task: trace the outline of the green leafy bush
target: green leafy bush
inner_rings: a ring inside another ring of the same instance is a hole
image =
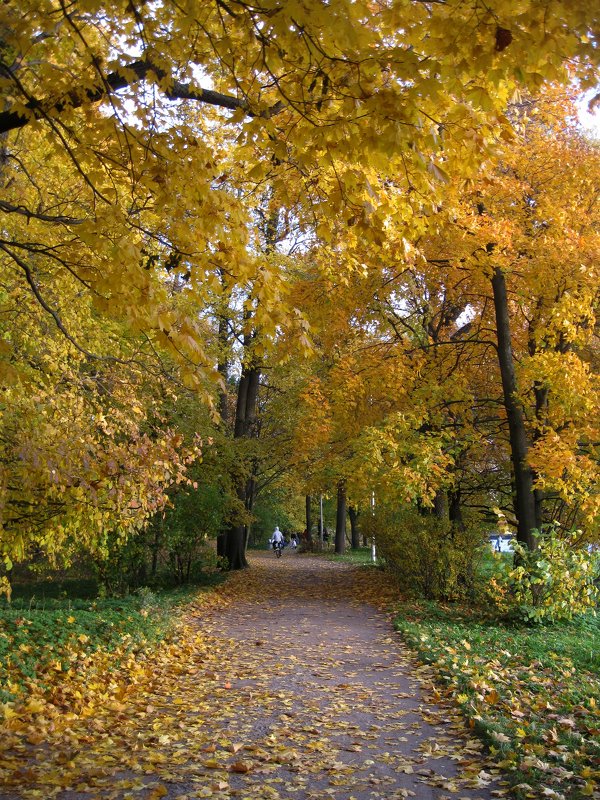
[[[379,510],[369,524],[375,531],[378,557],[383,558],[396,577],[402,591],[410,596],[436,600],[474,600],[484,588],[480,586],[479,567],[483,554],[484,535],[480,526],[473,521],[460,527],[431,515],[424,515],[412,510],[393,512]]]
[[[226,501],[213,485],[196,490],[182,489],[173,494],[169,507],[155,515],[144,529],[131,536],[124,542],[116,538],[109,538],[105,553],[95,563],[98,579],[107,595],[123,595],[145,586],[166,589],[189,584],[201,585],[212,580],[212,573],[218,569],[218,561],[212,543],[226,521]]]
[[[559,533],[555,526],[549,526],[541,532],[536,532],[537,548],[531,551],[519,543],[515,544],[515,558],[512,564],[503,560],[498,562],[497,575],[490,581],[490,596],[498,608],[512,618],[531,624],[570,619],[597,607],[599,592],[594,582],[597,577],[598,557],[575,544],[581,532]]]

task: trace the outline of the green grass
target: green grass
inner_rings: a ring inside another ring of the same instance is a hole
[[[400,608],[396,627],[423,661],[432,665],[454,701],[461,706],[471,725],[486,741],[502,766],[512,774],[516,797],[544,797],[544,790],[557,791],[566,798],[590,797],[600,776],[597,766],[600,756],[600,619],[590,614],[573,622],[533,628],[513,626],[475,612],[425,604],[406,604]]]
[[[361,547],[355,550],[348,548],[343,555],[337,555],[330,551],[324,553],[330,560],[353,564],[361,566],[368,566],[373,565],[371,547]]]
[[[41,680],[49,665],[54,664],[61,669],[67,669],[80,652],[92,653],[101,648],[112,651],[117,649],[128,652],[143,649],[162,639],[171,628],[174,608],[198,593],[197,587],[155,594],[145,589],[124,598],[91,599],[84,597],[65,597],[65,587],[46,585],[47,593],[31,592],[35,585],[15,592],[16,596],[10,606],[4,599],[0,600],[0,703],[10,702],[28,690],[28,686]],[[68,589],[75,594],[76,587],[72,586]]]

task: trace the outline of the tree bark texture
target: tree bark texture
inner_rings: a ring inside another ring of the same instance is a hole
[[[311,552],[313,548],[312,529],[312,500],[311,495],[306,495],[305,499],[306,521],[306,546]]]
[[[447,496],[446,492],[442,490],[438,490],[435,494],[433,504],[432,513],[437,519],[444,520],[448,519],[448,513]]]
[[[219,391],[219,409],[222,425],[227,425],[228,405],[227,383],[229,371],[229,365],[226,355],[228,343],[228,329],[229,321],[224,315],[220,315],[218,325],[218,335],[219,345],[221,353],[219,359],[217,367],[220,376],[223,382],[223,386]]]
[[[462,511],[461,489],[458,487],[448,491],[448,503],[449,519],[453,526],[461,528],[464,526]]]
[[[537,525],[533,479],[533,472],[527,463],[529,445],[523,411],[516,398],[517,386],[510,330],[510,324],[506,283],[503,271],[496,267],[492,280],[498,347],[498,358],[503,390],[503,401],[507,416],[515,492],[514,497],[514,508],[517,521],[517,540],[525,545],[530,549],[534,549],[536,544],[533,532]]]
[[[245,553],[245,536],[246,530],[244,525],[232,526],[227,532],[225,554],[228,560],[230,570],[235,570],[244,568],[248,566]]]
[[[234,439],[251,437],[253,433],[253,427],[256,420],[256,410],[261,370],[255,366],[244,366],[238,387],[234,433]],[[245,525],[234,525],[228,529],[224,544],[224,553],[228,560],[230,570],[242,569],[248,566],[246,558],[246,548],[247,530]],[[247,510],[251,510],[254,497],[254,480],[243,478],[237,489],[238,497]]]

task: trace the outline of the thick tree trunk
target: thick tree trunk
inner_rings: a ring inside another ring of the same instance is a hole
[[[245,554],[245,525],[233,526],[227,531],[226,546],[226,550],[225,554],[228,560],[229,569],[232,570],[242,569],[248,566]]]
[[[229,365],[226,355],[228,344],[228,333],[229,321],[224,315],[219,316],[218,337],[220,352],[217,368],[223,384],[219,391],[219,409],[222,425],[226,425],[228,413],[228,401],[227,384],[229,369]]]
[[[348,506],[348,514],[350,519],[351,529],[351,549],[355,550],[360,548],[360,535],[358,523],[358,519],[359,513],[353,506]]]
[[[537,384],[534,388],[536,407],[536,417],[539,422],[543,423],[547,414],[548,400],[548,389]],[[536,529],[541,530],[543,523],[543,507],[545,496],[543,490],[534,489],[534,500],[536,524]],[[534,435],[534,444],[541,435],[541,426]]]
[[[525,545],[530,549],[534,549],[536,544],[533,532],[537,525],[535,499],[533,485],[533,473],[527,462],[529,444],[526,430],[524,413],[516,398],[517,386],[511,338],[506,283],[504,274],[501,269],[496,268],[492,280],[498,344],[498,357],[503,389],[503,400],[507,416],[515,492],[514,497],[514,508],[517,521],[517,540]]]
[[[255,438],[259,435],[256,423],[256,414],[261,374],[260,360],[250,360],[246,363],[243,362],[242,371],[238,387],[233,439],[244,439]],[[240,569],[248,566],[246,555],[249,533],[249,525],[233,525],[227,533],[225,548],[230,570]],[[247,512],[252,510],[256,487],[254,463],[248,463],[249,477],[241,481],[237,488],[237,494]],[[263,216],[265,223],[264,232],[265,240],[264,249],[267,254],[273,252],[277,239],[279,214],[276,210]],[[244,335],[244,353],[248,353],[257,333],[255,328],[252,332]],[[244,323],[251,323],[252,312],[248,307],[244,314]]]
[[[253,433],[253,428],[256,418],[256,410],[261,370],[255,366],[244,366],[238,387],[234,433],[234,439],[251,437]],[[248,566],[246,558],[246,530],[244,525],[234,525],[227,531],[224,546],[224,554],[228,560],[230,570],[240,569]],[[238,497],[246,509],[250,510],[253,504],[254,482],[252,477],[243,481],[237,490]]]
[[[154,528],[154,537],[152,545],[151,577],[154,579],[156,577],[158,564],[158,556],[161,545],[163,524],[163,520],[162,516],[157,521],[155,517]]]
[[[306,521],[306,546],[311,552],[313,548],[312,529],[312,500],[311,495],[306,495],[305,499]]]
[[[256,367],[244,367],[238,388],[235,425],[234,430],[234,438],[248,437],[250,435],[252,426],[256,418],[256,406],[258,394],[261,370]]]
[[[534,445],[542,435],[542,431],[546,423],[548,412],[549,388],[537,380],[533,386],[535,401],[535,415],[538,424],[533,432],[532,441]],[[528,352],[532,358],[538,353],[538,344],[536,332],[541,322],[544,302],[539,297],[536,307],[536,312],[529,322]],[[545,496],[542,490],[534,489],[534,497],[536,524],[537,529],[541,530],[543,523],[543,507]],[[556,346],[557,352],[566,352],[570,345],[565,346],[560,341]]]
[[[335,537],[335,553],[342,555],[345,551],[346,516],[346,491],[344,482],[340,481],[338,485],[337,496],[336,530]]]
[[[449,519],[453,526],[460,528],[464,527],[464,522],[462,514],[461,493],[460,487],[449,491],[448,492],[448,509]]]
[[[432,512],[437,519],[443,520],[447,519],[448,515],[447,496],[445,491],[439,490],[435,493]]]

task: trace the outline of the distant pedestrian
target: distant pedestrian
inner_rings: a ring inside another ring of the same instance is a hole
[[[276,526],[271,538],[271,542],[274,549],[278,546],[284,547],[284,539],[283,535],[278,526]]]

